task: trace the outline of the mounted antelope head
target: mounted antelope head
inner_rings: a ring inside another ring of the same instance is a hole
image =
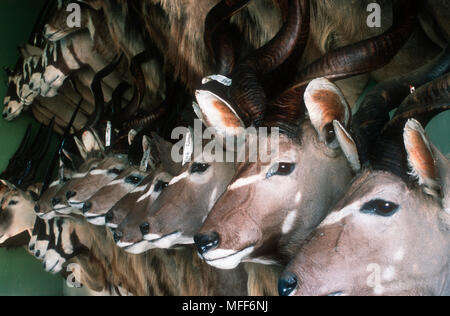
[[[377,57],[369,52],[373,44],[388,38],[395,38],[404,43],[412,30],[411,12],[397,6],[395,13],[396,21],[393,27],[382,35],[331,52],[303,70],[300,81],[280,95],[267,110],[265,117],[259,119],[264,126],[280,128],[279,151],[267,162],[262,162],[259,156],[256,162],[245,161],[237,166],[237,172],[227,189],[216,203],[195,238],[197,248],[207,263],[219,268],[233,269],[242,261],[285,264],[290,258],[286,250],[287,245],[299,245],[327,215],[330,206],[344,193],[344,189],[361,166],[361,162],[357,154],[357,145],[345,130],[351,126],[351,111],[340,89],[327,79],[345,78],[380,67],[394,56],[400,47],[398,42],[384,47],[385,51],[377,53]],[[267,101],[263,98],[253,104],[263,104]],[[313,80],[317,74],[326,77]],[[402,89],[403,97],[410,91]],[[385,96],[384,104],[391,101]],[[368,100],[368,104],[374,105],[373,100]],[[338,61],[346,59],[345,65]],[[326,65],[333,65],[332,70]],[[209,111],[206,107],[201,112]]]
[[[7,70],[7,74],[8,86],[5,98],[4,99],[4,107],[3,111],[2,116],[5,120],[9,121],[20,115],[24,108],[24,104],[21,101],[19,95],[19,89],[21,82],[23,79],[21,74],[14,74],[9,70]]]
[[[145,135],[142,139],[143,151],[144,155],[142,159],[140,167],[134,166],[130,166],[125,170],[113,181],[103,187],[88,200],[83,204],[83,212],[88,222],[92,224],[102,226],[106,224],[106,215],[109,210],[124,197],[136,189],[142,191],[146,186],[155,177],[153,168],[156,168],[159,164],[160,159],[152,148],[150,139]],[[146,171],[150,168],[150,172]]]
[[[258,118],[254,116],[250,117],[249,112],[256,111],[253,107],[242,102],[242,106],[233,106],[227,101],[227,81],[215,80],[215,76],[204,79],[205,85],[195,93],[200,106],[194,108],[207,127],[214,128],[217,138],[203,148],[213,147],[217,144],[224,149],[224,156],[230,157],[229,153],[235,158],[229,161],[223,157],[218,162],[214,156],[218,153],[204,151],[200,154],[194,150],[189,163],[185,166],[181,174],[172,179],[167,188],[155,202],[147,213],[140,224],[141,232],[145,239],[157,248],[169,248],[177,244],[193,244],[193,238],[217,200],[224,192],[236,171],[238,154],[233,152],[235,149],[227,148],[224,141],[227,137],[232,138],[240,135],[239,131],[244,130],[245,124],[251,121],[257,124]],[[227,65],[219,79],[233,70],[231,90],[231,94],[235,100],[246,97],[254,92],[241,82],[250,73],[267,74],[275,69],[287,59],[303,33],[308,29],[305,22],[309,17],[309,10],[304,9],[309,1],[290,1],[290,12],[288,20],[276,36],[268,43],[248,56],[236,69],[232,69],[232,63],[226,53],[221,56],[216,56],[218,60],[217,64]],[[271,55],[270,65],[263,65],[263,60],[266,55]],[[230,131],[230,135],[226,135],[226,130]],[[231,4],[227,3],[220,3],[226,6]],[[279,53],[275,56],[275,50]]]
[[[0,244],[4,243],[9,239],[14,237],[24,232],[29,232],[30,236],[33,229],[36,216],[33,212],[29,213],[29,209],[33,210],[35,201],[30,193],[21,191],[11,184],[1,179],[0,189],[4,194],[1,201],[0,218]]]
[[[431,145],[419,123],[411,119],[407,124],[404,131],[404,145],[408,153],[411,174],[416,175],[416,182],[412,185],[396,175],[389,172],[376,170],[367,170],[354,180],[351,187],[335,208],[314,233],[314,237],[306,242],[300,252],[290,264],[279,282],[279,292],[283,295],[450,295],[450,283],[448,279],[450,239],[448,235],[450,220],[449,205],[450,163],[436,148]],[[435,191],[441,186],[442,192]]]
[[[449,200],[450,194],[450,162],[430,142],[422,128],[436,115],[442,111],[450,108],[450,76],[448,74],[420,88],[403,102],[393,119],[385,127],[376,144],[371,151],[371,163],[352,182],[350,188],[316,230],[307,240],[279,282],[279,292],[283,295],[448,295],[450,291],[450,281],[448,277],[450,240],[448,232],[450,228]],[[409,117],[416,117],[421,123],[415,120]]]

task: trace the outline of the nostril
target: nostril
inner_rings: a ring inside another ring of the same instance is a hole
[[[288,296],[294,291],[298,284],[298,281],[296,276],[292,273],[289,272],[284,274],[283,275],[279,280],[278,283],[278,291],[280,296]]]
[[[33,244],[29,246],[29,250],[32,251],[34,251],[35,247],[35,245]]]
[[[5,114],[4,112],[2,115],[3,118],[6,118],[7,116],[6,112]]]
[[[40,205],[38,204],[36,204],[34,208],[35,213],[39,213],[40,209]]]
[[[113,219],[114,216],[112,211],[110,209],[110,212],[109,210],[105,216],[105,219],[106,223],[110,223]]]
[[[146,236],[145,235],[149,234],[149,230],[150,228],[149,223],[145,222],[140,225],[140,230],[142,234],[142,235]]]
[[[54,197],[53,199],[52,197],[52,206],[54,207],[59,204],[61,203],[61,198]]]
[[[219,244],[220,238],[217,232],[214,232],[210,234],[198,235],[194,236],[194,241],[200,254],[203,254],[210,250],[214,248]]]
[[[86,202],[85,202],[82,209],[83,213],[87,213],[90,209],[91,211],[92,205],[92,203],[88,201]]]
[[[114,239],[115,242],[117,243],[122,239],[123,235],[121,231],[116,230],[113,235]]]
[[[40,257],[40,252],[38,249],[35,254],[36,257]]]
[[[67,193],[66,191],[66,196],[67,200],[69,200],[77,195],[77,194],[76,192],[68,191]]]

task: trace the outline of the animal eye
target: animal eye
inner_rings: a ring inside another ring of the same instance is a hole
[[[139,176],[131,175],[132,176],[128,176],[125,181],[126,183],[134,185],[138,185],[142,180],[143,178]]]
[[[394,215],[398,210],[399,206],[395,203],[379,199],[375,200],[373,200],[368,202],[364,204],[360,211],[365,214],[380,215],[378,216],[388,217]]]
[[[12,200],[8,203],[9,206],[13,206],[18,204],[18,201]]]
[[[124,170],[122,170],[118,168],[115,168],[108,170],[108,173],[111,173],[116,175],[120,175],[120,173]]]
[[[191,167],[190,172],[193,173],[202,173],[206,171],[210,166],[209,164],[203,163],[194,163]]]
[[[169,183],[159,180],[161,181],[158,181],[155,185],[154,191],[156,192],[160,192],[169,185],[167,184]]]
[[[276,163],[276,164],[272,166],[268,173],[267,172],[266,178],[269,178],[276,175],[285,176],[289,175],[290,174],[294,171],[295,167],[295,163]]]

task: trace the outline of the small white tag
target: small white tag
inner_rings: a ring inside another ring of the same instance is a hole
[[[202,84],[205,84],[212,81],[216,81],[226,86],[231,86],[232,84],[232,79],[226,77],[222,75],[211,75],[202,79]]]
[[[112,129],[112,125],[111,121],[108,121],[107,123],[106,132],[105,141],[106,147],[110,147],[111,145],[111,137]]]
[[[415,91],[415,87],[412,85],[410,85],[410,94],[413,94]]]
[[[140,167],[140,171],[142,172],[146,172],[147,170],[150,159],[150,155],[151,149],[150,147],[144,152],[143,157],[141,161]]]
[[[194,149],[193,138],[193,132],[190,127],[186,135],[185,142],[183,149],[183,159],[182,166],[183,166],[192,159],[191,158]]]

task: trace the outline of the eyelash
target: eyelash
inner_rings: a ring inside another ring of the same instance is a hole
[[[361,207],[360,212],[365,214],[376,215],[385,217],[389,217],[393,215],[398,211],[399,207],[398,205],[392,202],[379,199],[375,199],[370,201],[366,203]]]

